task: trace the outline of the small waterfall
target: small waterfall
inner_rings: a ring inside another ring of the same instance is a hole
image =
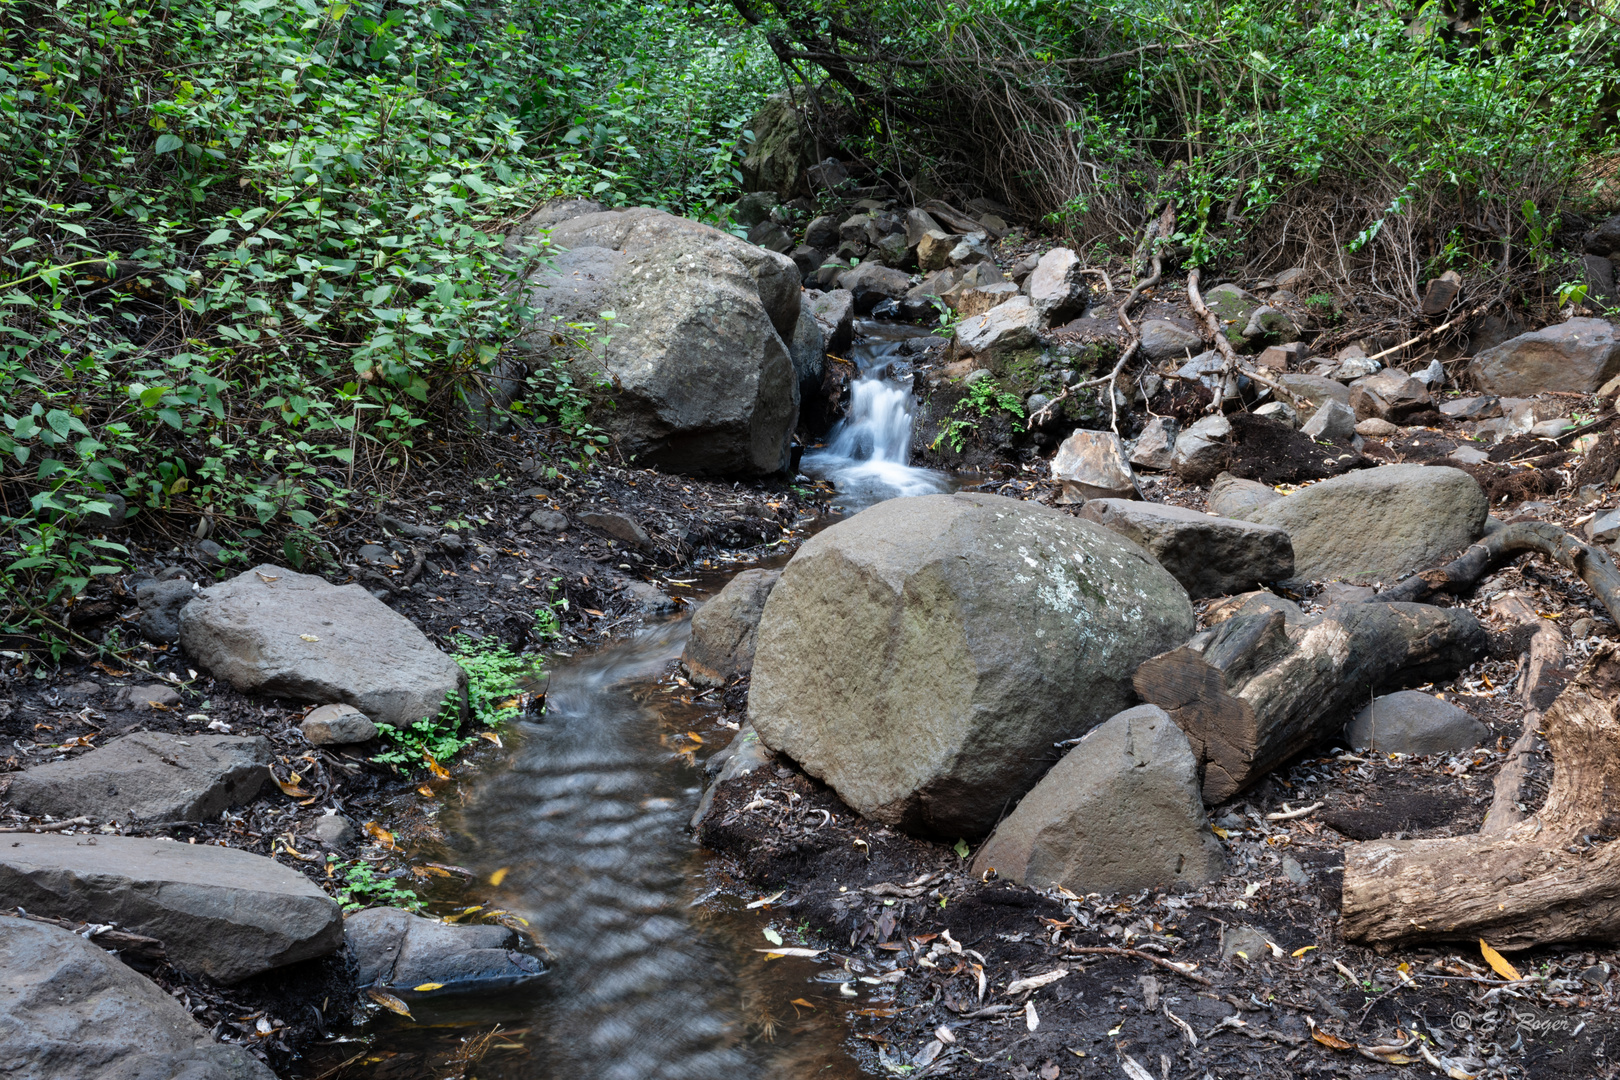
[[[867,460],[905,465],[908,460],[913,417],[910,392],[900,384],[888,380],[885,373],[861,377],[851,387],[851,404],[846,418],[838,423],[829,438],[826,454],[854,460]]]

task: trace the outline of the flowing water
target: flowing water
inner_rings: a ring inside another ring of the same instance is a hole
[[[952,479],[946,474],[909,465],[915,399],[904,354],[909,339],[928,335],[925,329],[905,325],[863,320],[856,323],[857,340],[849,357],[857,366],[857,378],[851,383],[849,410],[829,434],[825,448],[805,454],[800,466],[807,475],[833,482],[838,491],[837,506],[849,513],[889,498],[930,494],[952,490]]]
[[[460,808],[443,810],[439,823],[448,840],[415,857],[458,863],[487,885],[455,902],[501,908],[525,919],[551,956],[547,974],[516,992],[416,1000],[412,1020],[384,1015],[368,1029],[369,1045],[341,1075],[379,1080],[464,1076],[455,1058],[467,1039],[502,1027],[470,1075],[486,1080],[847,1080],[866,1075],[844,1048],[855,1009],[872,1003],[840,992],[849,975],[805,959],[764,959],[767,926],[790,927],[792,912],[746,909],[752,893],[720,881],[686,829],[703,781],[696,755],[714,752],[731,737],[715,710],[662,678],[688,638],[690,620],[682,616],[594,650],[553,661],[543,717],[514,726],[509,757],[466,787]],[[825,449],[805,456],[804,471],[834,482],[844,513],[893,497],[951,490],[950,476],[908,465],[913,403],[902,350],[915,328],[861,323],[862,342],[851,352],[860,369],[847,416],[831,433]],[[353,1052],[352,1041],[312,1055],[304,1075],[315,1077]],[[457,906],[442,896],[432,910],[445,915]]]

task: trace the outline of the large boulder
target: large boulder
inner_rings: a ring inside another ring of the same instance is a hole
[[[1187,737],[1160,707],[1145,704],[1122,712],[1086,734],[1023,799],[975,856],[970,872],[981,878],[993,869],[997,875],[1038,889],[1062,887],[1079,894],[1132,892],[1146,888],[1199,887],[1219,879],[1225,871],[1225,854],[1208,826],[1200,790],[1198,764]]]
[[[768,97],[751,120],[748,129],[753,135],[753,141],[741,164],[744,186],[750,192],[769,191],[783,201],[811,193],[806,172],[813,163],[816,141],[805,128],[798,109],[789,93],[781,92]]]
[[[292,963],[329,954],[342,945],[342,917],[338,903],[302,875],[269,858],[233,848],[106,835],[91,837],[48,834],[20,834],[0,848],[0,894],[8,903],[42,916],[112,924],[163,942],[167,957],[184,970],[229,984]]]
[[[1620,372],[1620,335],[1611,321],[1594,318],[1574,318],[1563,323],[1521,335],[1478,353],[1468,369],[1476,387],[1501,397],[1530,396],[1548,392],[1592,393]]]
[[[797,385],[788,348],[800,320],[800,272],[790,257],[757,247],[718,229],[647,208],[583,214],[550,226],[551,261],[530,279],[529,301],[542,318],[520,341],[536,359],[568,358],[581,378],[611,379],[613,409],[600,411],[598,420],[638,462],[683,472],[759,475],[785,470],[798,411]],[[559,355],[554,324],[594,324],[602,331],[579,350],[570,341]]]
[[[843,356],[853,342],[854,299],[852,293],[845,289],[836,289],[815,297],[811,302],[809,309],[822,331],[826,351],[836,356]]]
[[[902,271],[886,266],[874,261],[867,261],[840,275],[839,287],[851,293],[856,313],[868,314],[877,304],[890,299],[899,300],[905,297],[912,287],[910,277]]]
[[[435,714],[466,682],[460,665],[437,648],[410,620],[389,608],[358,584],[335,586],[318,577],[264,564],[208,589],[186,606],[181,615],[181,644],[198,663],[239,690],[321,704],[349,703],[376,721],[402,728]]]
[[[766,601],[781,576],[780,571],[755,568],[739,573],[715,596],[703,604],[692,617],[691,632],[680,661],[693,683],[700,686],[718,686],[752,670],[758,627]]]
[[[0,917],[0,1058],[5,1075],[12,1080],[274,1080],[275,1073],[241,1047],[217,1043],[178,1001],[108,952],[67,929],[15,917]]]
[[[347,917],[344,926],[344,941],[355,964],[357,985],[405,991],[432,984],[435,993],[511,987],[531,979],[543,971],[537,959],[519,950],[516,932],[502,925],[454,925],[422,917],[400,908],[371,908]]]
[[[755,656],[748,711],[763,743],[795,759],[860,813],[903,829],[951,838],[982,836],[1042,772],[1052,743],[1077,736],[1134,701],[1129,679],[1141,661],[1184,642],[1194,626],[1186,592],[1151,556],[1121,536],[1039,505],[987,495],[962,493],[889,500],[812,537],[791,560],[765,606]]]
[[[1386,368],[1376,373],[1362,378],[1351,384],[1351,406],[1358,421],[1374,418],[1390,421],[1398,421],[1417,411],[1432,408],[1433,402],[1426,383],[1398,368]]]
[[[139,732],[114,739],[101,748],[68,760],[39,765],[15,775],[5,799],[14,809],[30,815],[63,818],[85,815],[98,822],[183,821],[199,822],[217,819],[222,810],[251,802],[269,776],[270,746],[267,738],[219,735],[211,732],[181,736],[156,732]]]
[[[1280,528],[1218,517],[1180,506],[1107,498],[1088,501],[1080,516],[1125,536],[1148,551],[1185,587],[1193,600],[1253,590],[1260,583],[1290,579],[1294,572],[1294,555],[1287,532]]]
[[[1487,499],[1473,478],[1458,469],[1402,463],[1349,473],[1302,488],[1290,495],[1236,513],[1245,520],[1285,528],[1293,543],[1297,576],[1306,579],[1342,579],[1355,582],[1393,582],[1404,574],[1427,568],[1463,550],[1482,535],[1488,510]]]

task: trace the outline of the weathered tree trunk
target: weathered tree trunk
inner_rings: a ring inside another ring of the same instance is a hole
[[[1204,632],[1187,645],[1141,664],[1132,681],[1139,696],[1165,709],[1186,733],[1202,766],[1204,800],[1216,804],[1243,790],[1289,758],[1343,725],[1347,713],[1378,691],[1451,675],[1471,663],[1486,649],[1485,633],[1469,611],[1416,604],[1336,603],[1320,615],[1288,626],[1280,610],[1237,615]]]
[[[1528,795],[1527,786],[1541,758],[1537,748],[1541,733],[1540,728],[1547,684],[1557,682],[1556,674],[1563,663],[1564,647],[1562,635],[1550,621],[1542,619],[1533,606],[1517,593],[1509,593],[1492,600],[1493,611],[1536,628],[1523,662],[1521,696],[1525,711],[1522,731],[1495,777],[1493,801],[1480,830],[1482,834],[1502,833],[1527,816],[1521,807]]]
[[[1604,644],[1543,716],[1543,729],[1555,764],[1554,780],[1542,811],[1500,834],[1426,840],[1375,841],[1353,845],[1346,850],[1342,925],[1348,938],[1374,944],[1483,937],[1499,950],[1517,950],[1554,942],[1614,937],[1620,930],[1620,807],[1614,795],[1620,788],[1620,645]]]

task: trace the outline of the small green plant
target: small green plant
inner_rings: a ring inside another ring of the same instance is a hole
[[[549,583],[549,598],[545,603],[535,609],[533,626],[530,634],[538,642],[543,643],[563,637],[563,613],[567,611],[569,606],[566,596],[558,596],[561,579],[553,577]]]
[[[402,907],[414,911],[420,910],[423,904],[414,892],[400,885],[394,879],[378,877],[373,865],[357,860],[342,864],[336,856],[328,855],[328,864],[333,876],[339,877],[342,883],[338,889],[337,898],[346,914],[374,906]]]
[[[1015,417],[1012,426],[1013,432],[1020,432],[1024,429],[1020,422],[1025,416],[1022,404],[1016,395],[1002,389],[994,379],[986,377],[973,382],[968,388],[968,392],[953,408],[953,413],[964,415],[951,417],[942,426],[939,434],[930,447],[937,449],[942,442],[948,444],[955,453],[963,453],[968,434],[977,429],[981,420],[1003,411]]]
[[[456,659],[468,676],[466,700],[473,721],[487,727],[496,727],[518,716],[520,702],[519,679],[534,670],[534,663],[517,656],[505,644],[489,640],[478,641],[459,634],[453,640]],[[381,722],[376,726],[389,748],[373,757],[374,763],[410,767],[425,762],[431,767],[450,759],[479,737],[475,734],[463,734],[459,694],[448,696],[437,714],[403,728]]]

